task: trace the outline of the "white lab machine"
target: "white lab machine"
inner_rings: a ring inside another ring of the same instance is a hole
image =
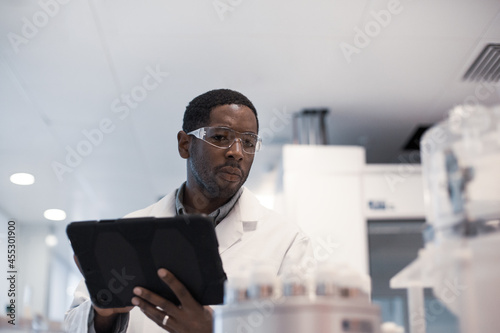
[[[314,253],[315,259],[320,263],[330,260],[338,262],[348,262],[361,273],[368,274],[368,254],[367,231],[363,197],[363,174],[365,166],[365,151],[363,147],[351,146],[297,145],[284,145],[283,150],[283,178],[284,196],[286,203],[286,212],[291,221],[296,222],[305,233],[310,237]]]
[[[500,319],[498,312],[500,305],[500,113],[500,107],[487,107],[476,105],[458,106],[450,112],[449,118],[427,131],[421,141],[421,152],[427,227],[424,233],[426,244],[420,251],[417,259],[391,279],[391,288],[408,288],[410,328],[410,333],[424,333],[426,329],[426,317],[438,310],[424,307],[423,288],[431,288],[436,296],[459,320],[461,333],[491,333],[499,331]]]
[[[397,220],[401,221],[410,220],[423,220],[425,216],[422,181],[422,174],[420,164],[368,164],[364,167],[363,174],[363,200],[365,211],[365,217],[367,221],[388,220]]]

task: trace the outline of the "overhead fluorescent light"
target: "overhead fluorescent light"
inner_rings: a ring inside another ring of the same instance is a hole
[[[34,183],[35,182],[35,178],[32,174],[26,173],[15,173],[10,176],[10,181],[15,184],[20,185],[30,185]]]
[[[47,219],[51,220],[60,221],[66,219],[66,215],[65,211],[58,209],[49,209],[44,212],[44,217]]]

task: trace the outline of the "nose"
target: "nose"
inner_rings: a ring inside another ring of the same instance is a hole
[[[243,148],[241,138],[235,138],[233,142],[229,148],[226,154],[227,157],[231,157],[237,160],[241,160],[243,157]]]

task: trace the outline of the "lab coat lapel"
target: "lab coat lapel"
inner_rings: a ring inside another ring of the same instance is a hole
[[[175,204],[175,195],[176,191],[173,191],[164,197],[159,201],[152,207],[151,215],[153,216],[160,217],[171,217],[176,215]]]
[[[219,246],[219,253],[221,254],[234,244],[240,240],[243,234],[243,229],[238,204],[236,204],[226,218],[217,225],[215,229]]]
[[[219,223],[215,229],[219,245],[219,253],[221,254],[241,239],[245,230],[244,225],[249,222],[254,224],[258,221],[258,217],[260,212],[260,205],[256,197],[247,189],[243,187],[243,193],[227,217],[220,223]]]

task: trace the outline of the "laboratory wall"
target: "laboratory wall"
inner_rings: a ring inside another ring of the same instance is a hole
[[[5,213],[0,210],[0,217],[2,221],[2,228],[0,231],[0,252],[2,260],[0,260],[0,268],[2,272],[7,272],[7,260],[4,259],[7,258],[7,225],[9,218]],[[0,292],[0,304],[3,309],[7,304],[7,292]],[[0,278],[0,290],[4,291],[8,291],[8,282],[6,278]],[[2,311],[2,315],[4,314]]]
[[[43,224],[38,225],[24,224],[16,220],[16,251],[15,270],[16,274],[15,291],[16,320],[18,320],[18,327],[23,327],[35,319],[41,325],[47,325],[51,322],[62,322],[72,299],[73,292],[81,277],[81,276],[73,262],[69,260],[73,255],[64,233],[65,224],[55,228],[49,225]],[[6,232],[0,232],[0,239],[2,258],[6,258],[7,246],[7,236]],[[5,315],[5,308],[12,297],[8,297],[7,292],[0,292],[0,303],[2,307],[1,316]],[[7,291],[11,284],[3,277],[0,281],[0,290]],[[0,268],[5,272],[9,271],[6,260],[0,260]],[[0,213],[0,217],[6,222],[2,231],[7,229],[7,222],[9,218],[4,214]]]

